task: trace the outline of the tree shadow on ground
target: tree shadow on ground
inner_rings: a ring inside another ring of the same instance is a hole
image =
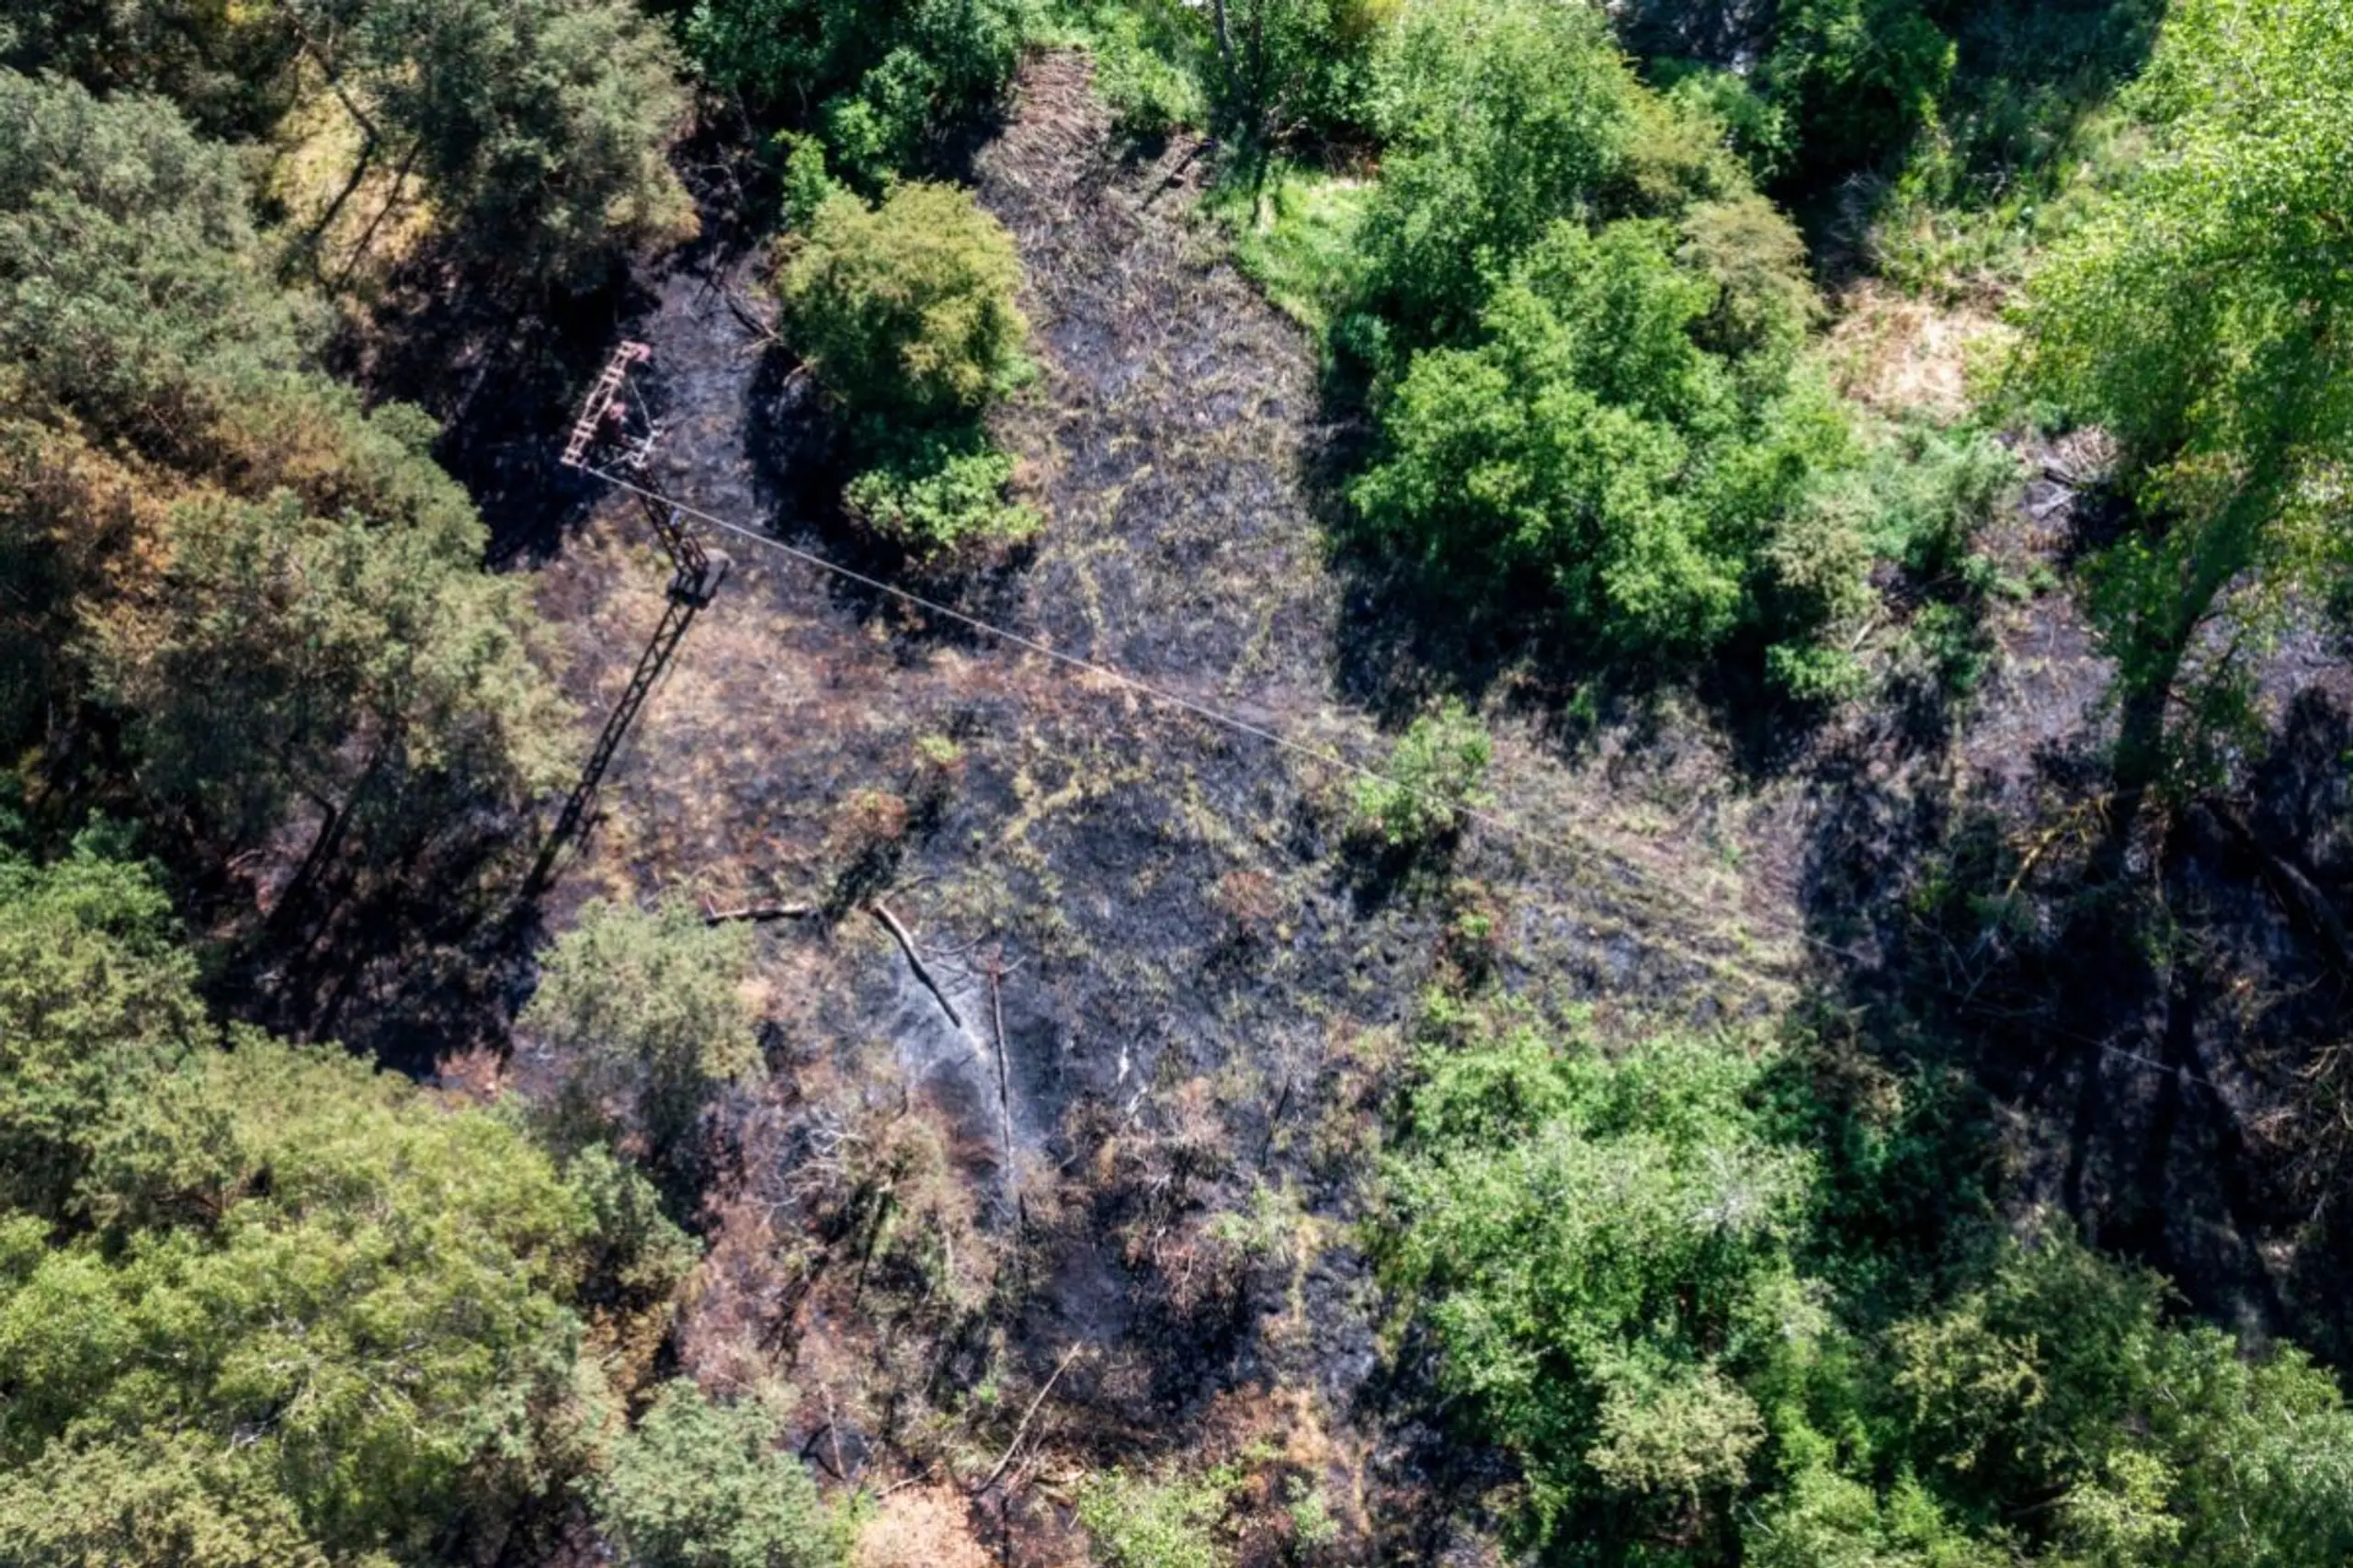
[[[2095,755],[2056,747],[2035,759],[2034,805],[2025,811],[1980,786],[1905,785],[1863,776],[1835,780],[1812,846],[1803,895],[1824,1005],[1861,1023],[1858,1038],[1891,1069],[1959,1072],[2003,1109],[2004,1211],[2063,1210],[2093,1244],[2160,1268],[2198,1312],[2261,1338],[2289,1333],[2329,1358],[2353,1352],[2342,1288],[2353,1272],[2353,1236],[2343,1221],[2342,1118],[2352,1085],[2335,1067],[2353,1024],[2353,996],[2339,935],[2353,895],[2353,844],[2344,825],[2353,714],[2336,699],[2309,691],[2294,701],[2240,790],[2201,798],[2128,827],[2104,818],[2109,778]]]

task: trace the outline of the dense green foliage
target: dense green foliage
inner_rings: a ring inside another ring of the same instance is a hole
[[[594,1507],[608,1534],[635,1568],[834,1568],[847,1559],[847,1520],[824,1508],[805,1467],[775,1446],[776,1425],[756,1404],[715,1405],[689,1381],[666,1384],[637,1426],[617,1446],[610,1467],[594,1484]]]
[[[1705,1503],[1717,1507],[1742,1486],[1767,1431],[1764,1415],[1745,1387],[1786,1377],[1812,1308],[1792,1251],[1808,1200],[1812,1162],[1768,1133],[1750,1104],[1768,1062],[1698,1040],[1659,1040],[1613,1063],[1588,1049],[1563,1051],[1525,1025],[1432,1060],[1427,1080],[1412,1098],[1406,1151],[1392,1173],[1398,1227],[1391,1277],[1426,1298],[1449,1390],[1472,1400],[1495,1437],[1523,1460],[1536,1517],[1548,1536],[1574,1517],[1638,1536],[1646,1523],[1664,1532]]]
[[[223,1042],[190,991],[195,969],[176,948],[163,901],[142,874],[85,849],[47,869],[0,861],[0,1095],[9,1161],[0,1211],[0,1561],[12,1564],[263,1564],[425,1561],[460,1540],[494,1542],[535,1500],[590,1466],[608,1399],[597,1365],[581,1352],[586,1315],[577,1303],[594,1276],[631,1275],[658,1302],[677,1278],[683,1247],[666,1226],[599,1233],[616,1191],[609,1165],[585,1162],[577,1183],[508,1123],[482,1110],[449,1108],[330,1048],[295,1049],[243,1029]]]
[[[2353,558],[2342,473],[2353,443],[2353,17],[2341,6],[2301,0],[2187,0],[2172,8],[2154,62],[2130,100],[2154,126],[2155,147],[2124,190],[2039,271],[2031,297],[2030,373],[2040,389],[2118,437],[2136,477],[2145,525],[2101,555],[2092,570],[2092,603],[2107,650],[2118,660],[2124,722],[2120,761],[2131,782],[2210,783],[2249,718],[2250,663],[2295,597],[2341,579]]]
[[[0,551],[20,573],[1,643],[12,741],[28,743],[85,699],[118,714],[131,739],[133,771],[157,814],[222,858],[253,846],[298,802],[313,813],[322,846],[342,842],[364,809],[372,849],[392,855],[438,830],[451,797],[514,800],[556,776],[546,740],[560,708],[525,653],[518,590],[479,571],[484,536],[467,499],[427,457],[430,422],[397,404],[365,414],[353,393],[315,371],[324,323],[265,273],[233,162],[153,99],[95,100],[68,85],[0,74],[0,116],[14,128],[0,156],[0,463],[26,482],[0,505]]]
[[[2220,1332],[2172,1323],[2160,1282],[2097,1256],[2060,1232],[1990,1242],[1968,1226],[1949,1233],[1950,1260],[1973,1280],[1947,1301],[1924,1301],[1921,1279],[1874,1267],[1841,1198],[1856,1174],[1893,1185],[1893,1126],[1824,1139],[1830,1124],[1775,1050],[1672,1036],[1618,1053],[1450,1003],[1438,1006],[1390,1171],[1383,1267],[1440,1347],[1438,1378],[1470,1429],[1512,1451],[1522,1469],[1534,1531],[1558,1562],[1976,1564],[2300,1563],[2336,1561],[2353,1547],[2353,1422],[2333,1378],[2290,1349],[2252,1363]]]
[[[659,32],[627,0],[354,0],[336,63],[367,97],[396,156],[412,158],[440,202],[465,214],[469,242],[530,276],[562,280],[592,276],[612,241],[674,235],[692,222],[688,199],[665,162],[667,148],[686,116],[674,54]]]
[[[105,92],[147,91],[174,99],[208,133],[250,137],[267,133],[301,93],[304,70],[324,73],[361,139],[351,185],[380,160],[420,177],[453,233],[478,255],[540,279],[585,282],[598,275],[613,243],[673,234],[692,222],[687,198],[665,160],[686,113],[673,50],[630,0],[335,0],[319,6],[191,6],[137,0],[120,6],[40,6],[0,43],[0,62],[24,71],[62,70]]]
[[[818,203],[804,233],[788,238],[778,281],[786,338],[805,358],[847,414],[853,444],[871,468],[847,488],[850,511],[920,555],[946,551],[963,544],[1018,539],[1038,527],[1037,514],[1005,498],[1013,466],[983,435],[979,419],[1026,371],[1027,324],[1015,299],[1020,269],[1009,235],[963,191],[938,183],[895,185],[876,206],[837,190]]]
[[[168,903],[151,881],[134,869],[90,853],[79,853],[42,870],[13,859],[0,860],[0,1194],[7,1209],[60,1223],[113,1217],[101,1211],[120,1195],[88,1186],[101,1162],[133,1147],[120,1134],[135,1106],[183,1066],[206,1040],[205,1017],[192,992],[196,966],[170,940]]]
[[[984,104],[1009,80],[1029,20],[1025,0],[699,0],[685,23],[688,44],[708,80],[760,108],[822,133],[838,165],[870,187],[917,165],[927,136],[941,121]]]
[[[1847,415],[1804,362],[1803,347],[1818,311],[1797,231],[1753,189],[1719,102],[1706,83],[1662,96],[1634,80],[1597,9],[1462,0],[1408,10],[1376,51],[1372,97],[1388,152],[1352,234],[1354,302],[1334,321],[1336,345],[1369,366],[1384,440],[1351,494],[1369,537],[1430,590],[1559,641],[1596,665],[1631,655],[1661,671],[1701,661],[1737,641],[1762,653],[1766,674],[1807,700],[1848,695],[1857,671],[1832,635],[1866,608],[1870,540],[1836,495],[1866,454]]]

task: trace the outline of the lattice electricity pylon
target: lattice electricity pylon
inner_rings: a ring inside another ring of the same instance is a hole
[[[651,348],[642,343],[628,339],[619,346],[588,392],[570,432],[560,461],[566,467],[586,468],[589,453],[601,443],[620,449],[615,455],[624,467],[641,467],[649,452],[655,434],[650,420],[642,420],[642,430],[631,431],[624,403],[622,416],[615,420],[616,403],[633,366],[650,361]]]
[[[648,495],[641,497],[658,541],[674,567],[668,592],[671,597],[706,605],[724,572],[723,559],[714,574],[712,560],[687,523],[681,508]]]
[[[611,711],[591,754],[540,853],[527,885],[534,891],[542,887],[563,846],[581,832],[598,789],[625,736],[657,684],[661,675],[707,597],[678,593],[674,586],[659,622],[635,666],[627,687]]]
[[[543,887],[563,846],[583,830],[606,772],[697,613],[709,603],[728,565],[724,555],[714,560],[688,525],[684,510],[639,489],[638,493],[656,540],[673,568],[664,612],[540,853],[526,887],[532,895]],[[641,343],[624,342],[591,387],[570,433],[563,458],[564,464],[596,475],[601,471],[588,460],[600,444],[621,443],[620,460],[629,467],[642,466],[656,428],[648,420],[642,438],[613,427],[612,410],[631,368],[650,359],[650,349]]]

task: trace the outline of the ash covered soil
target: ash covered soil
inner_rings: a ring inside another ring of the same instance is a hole
[[[1656,722],[1570,751],[1534,720],[1498,719],[1495,808],[1524,833],[1471,832],[1445,856],[1400,864],[1349,838],[1349,776],[725,533],[705,531],[731,569],[663,674],[542,907],[551,931],[593,896],[790,910],[756,926],[768,1078],[728,1105],[704,1222],[710,1252],[679,1331],[679,1361],[717,1386],[790,1388],[810,1458],[846,1483],[999,1473],[981,1502],[1016,1561],[1058,1559],[1072,1482],[1092,1465],[1222,1455],[1261,1440],[1326,1491],[1352,1543],[1430,1561],[1449,1546],[1427,1498],[1468,1465],[1413,1414],[1414,1355],[1391,1344],[1352,1233],[1415,998],[1444,968],[1481,960],[1547,1014],[1586,1013],[1619,1038],[1653,1025],[1761,1019],[1808,995],[1862,1006],[1899,932],[1899,852],[1948,831],[1965,805],[2019,818],[2049,808],[2094,722],[2105,675],[2073,612],[2048,600],[2007,613],[2005,663],[1967,726],[1922,740],[1871,724],[1825,727],[1795,762],[1764,773],[1736,764],[1701,720]],[[908,581],[974,615],[1332,755],[1373,764],[1386,752],[1379,719],[1338,696],[1347,597],[1325,554],[1312,474],[1325,445],[1313,345],[1234,271],[1196,203],[1211,161],[1195,142],[1140,151],[1116,135],[1075,55],[1029,62],[1005,126],[975,156],[977,192],[1019,244],[1040,379],[999,422],[1048,527],[1029,554],[974,577]],[[712,244],[645,279],[653,306],[624,328],[655,351],[646,394],[665,426],[649,486],[821,557],[888,571],[822,510],[823,410],[764,331],[762,256]],[[2028,1114],[2074,1130],[2072,1180],[2104,1168],[2162,1182],[2182,1233],[2211,1249],[2245,1197],[2177,1176],[2224,1142],[2232,1108],[2154,1106],[2145,1074],[2085,1051],[2020,1071]],[[608,494],[538,570],[538,597],[589,742],[662,613],[666,575],[637,500]],[[2239,1301],[2260,1238],[2249,1228],[2205,1277]],[[1494,920],[1492,959],[1465,950],[1462,915]],[[2038,481],[2019,525],[2049,521],[2064,500]],[[2152,1117],[2174,1154],[2149,1164]],[[913,937],[922,975],[878,911]]]
[[[605,780],[585,846],[566,858],[543,912],[556,930],[592,895],[813,907],[757,927],[771,1079],[733,1110],[738,1157],[714,1205],[712,1260],[682,1342],[688,1364],[727,1378],[790,1377],[857,1470],[1002,1359],[1010,1398],[1069,1361],[1029,1447],[1199,1444],[1179,1415],[1228,1429],[1352,1432],[1381,1376],[1365,1274],[1345,1234],[1401,1028],[1466,907],[1500,916],[1502,971],[1542,1007],[1636,1021],[1757,1017],[1789,992],[1797,911],[1786,892],[1743,877],[1719,835],[1563,764],[1535,740],[1499,733],[1493,794],[1536,839],[1474,832],[1443,858],[1399,865],[1348,839],[1348,776],[901,604],[735,536],[706,532],[731,571],[691,628]],[[1007,628],[1334,754],[1377,763],[1386,745],[1374,719],[1331,698],[1338,592],[1324,554],[1307,476],[1319,431],[1313,346],[1229,267],[1193,210],[1206,160],[1191,142],[1141,157],[1116,139],[1075,56],[1047,56],[1027,69],[1006,129],[977,157],[978,193],[1020,244],[1040,378],[1002,425],[1049,522],[1033,555],[983,580],[920,585]],[[781,371],[761,332],[759,256],[699,254],[651,281],[655,307],[625,329],[654,348],[646,394],[664,425],[648,486],[833,560],[856,544],[800,503],[797,468],[823,448],[807,379]],[[875,1123],[924,1130],[926,1221],[965,1248],[918,1329],[876,1329],[872,1281],[780,1231],[787,1211],[827,1219],[805,1168],[835,1138],[890,1139]],[[538,594],[589,734],[622,688],[662,609],[666,575],[636,499],[609,494],[539,571]],[[895,1411],[872,1368],[920,1338],[934,1359]],[[1215,1217],[1257,1206],[1283,1234],[1255,1251],[1221,1241]],[[946,1003],[919,978],[871,904],[908,930]],[[1333,1465],[1370,1449],[1361,1433],[1335,1442]]]

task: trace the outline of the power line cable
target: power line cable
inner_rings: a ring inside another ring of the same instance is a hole
[[[581,470],[626,492],[769,549],[813,568],[904,603],[1269,745],[1404,794],[1518,842],[1551,850],[1574,861],[1616,872],[1687,905],[1695,901],[1639,864],[1541,834],[1493,813],[1449,801],[1327,749],[1297,741],[1280,733],[1111,667],[1071,653],[793,545],[767,533],[679,501],[610,471],[584,463]],[[2120,1060],[2200,1084],[2228,1103],[2223,1090],[2205,1077],[2058,1026],[2042,1026]],[[1868,962],[1864,955],[1801,928],[1791,934],[1798,944],[1853,963]],[[1703,968],[1741,971],[1753,980],[1772,978],[1693,954]],[[1966,1003],[1971,996],[1947,983],[1936,982],[1934,987]]]
[[[1306,744],[1244,718],[1104,665],[1074,654],[788,543],[773,536],[671,498],[608,470],[589,468],[585,471],[649,502],[674,508],[712,527],[754,541],[814,568],[897,599],[1040,656],[1275,747],[1381,785],[1515,840],[1547,849],[1583,863],[1621,872],[1687,903],[1689,898],[1632,863],[1534,831],[1487,811],[1455,802],[1325,748]]]

